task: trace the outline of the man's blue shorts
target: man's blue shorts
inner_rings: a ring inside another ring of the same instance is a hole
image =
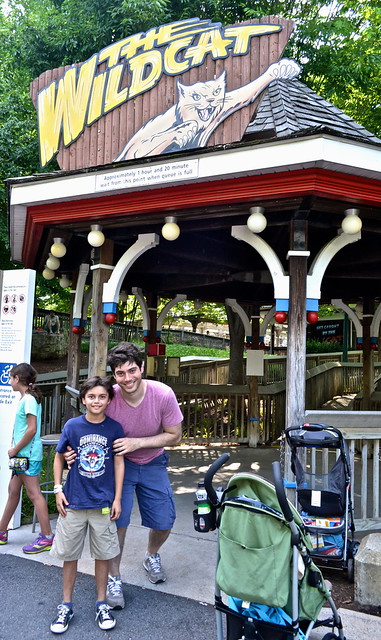
[[[118,529],[129,525],[134,496],[136,492],[141,518],[141,524],[151,529],[164,530],[171,530],[176,517],[174,499],[167,472],[169,457],[168,453],[163,453],[147,464],[140,465],[125,459],[125,470],[122,497],[122,509],[120,517],[116,522]]]

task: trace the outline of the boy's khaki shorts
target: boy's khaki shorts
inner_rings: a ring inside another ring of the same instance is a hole
[[[120,552],[120,550],[115,521],[110,520],[110,513],[103,514],[101,509],[75,510],[71,509],[67,509],[67,514],[64,518],[59,514],[53,545],[50,553],[65,561],[73,561],[81,558],[87,531],[89,529],[90,553],[92,558],[98,560],[108,560],[117,556]]]

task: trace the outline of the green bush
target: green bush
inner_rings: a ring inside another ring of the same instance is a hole
[[[342,345],[337,342],[327,342],[325,341],[321,342],[313,339],[309,339],[306,343],[306,353],[309,354],[330,353],[333,352],[342,352]]]

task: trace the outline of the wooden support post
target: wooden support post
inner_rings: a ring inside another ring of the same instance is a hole
[[[53,389],[52,396],[52,409],[51,418],[53,424],[50,425],[50,429],[52,433],[59,433],[61,430],[61,413],[60,390],[60,385],[56,384]]]
[[[89,366],[88,373],[89,377],[96,375],[102,376],[106,375],[109,327],[104,321],[102,302],[103,284],[108,281],[112,272],[109,268],[102,267],[101,265],[109,266],[113,264],[113,243],[107,239],[100,249],[95,249],[94,252],[100,251],[92,268],[93,276],[93,292],[89,360]]]
[[[80,360],[82,334],[74,334],[71,330],[73,322],[73,314],[74,292],[71,295],[71,306],[70,321],[68,341],[67,377],[67,385],[78,390],[79,386]],[[66,394],[65,410],[64,415],[64,423],[70,418],[71,418],[79,414],[72,405],[70,394]],[[73,289],[75,288],[75,284],[73,281]],[[56,433],[58,430],[58,424],[57,426]]]
[[[248,445],[250,447],[257,447],[260,437],[259,421],[260,421],[259,401],[258,388],[258,376],[247,376],[247,381],[249,389],[249,396],[248,400],[249,410],[249,422]],[[255,315],[251,316],[252,338],[252,349],[258,349],[259,343],[259,309],[254,310]]]
[[[289,262],[289,275],[290,279],[289,298],[288,331],[286,377],[286,427],[303,424],[305,412],[306,358],[306,329],[307,325],[306,310],[307,260],[310,252],[306,251],[307,225],[306,220],[294,220],[291,232],[291,249],[288,254]],[[293,480],[291,469],[291,455],[288,447],[285,446],[284,475],[287,480]]]
[[[370,399],[373,389],[372,352],[370,346],[370,327],[373,315],[369,313],[369,301],[364,300],[363,311],[363,393],[362,410],[366,411],[370,410]]]
[[[303,423],[305,410],[306,355],[306,287],[307,265],[307,256],[294,255],[290,254],[289,263],[290,285],[287,354],[286,377],[286,427]]]

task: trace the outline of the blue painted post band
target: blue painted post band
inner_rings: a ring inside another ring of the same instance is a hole
[[[116,314],[117,310],[117,303],[113,302],[109,302],[107,303],[103,303],[103,312],[104,314],[108,313],[112,313]]]
[[[289,300],[287,299],[277,299],[276,302],[276,312],[281,311],[288,312],[289,310]]]
[[[319,303],[318,299],[314,299],[308,298],[306,300],[306,311],[314,311],[318,312],[319,308]]]

